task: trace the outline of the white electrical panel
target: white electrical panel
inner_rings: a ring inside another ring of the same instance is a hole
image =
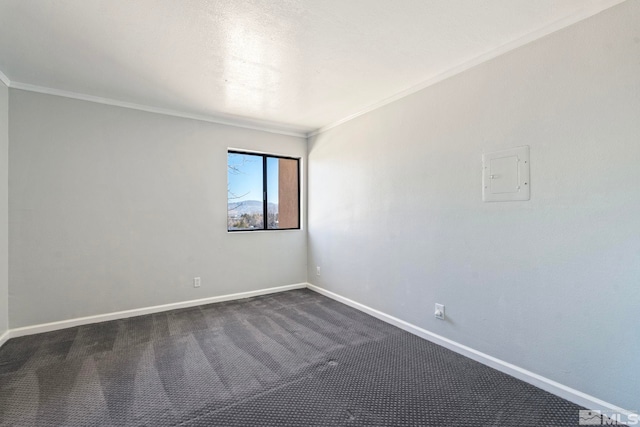
[[[530,199],[530,173],[529,146],[525,146],[491,153],[483,153],[483,202],[506,201],[521,201]]]

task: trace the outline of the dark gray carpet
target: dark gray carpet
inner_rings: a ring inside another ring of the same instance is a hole
[[[73,328],[9,340],[0,350],[0,425],[9,426],[377,426],[577,426],[580,407],[513,378],[412,335],[344,305],[305,289]]]

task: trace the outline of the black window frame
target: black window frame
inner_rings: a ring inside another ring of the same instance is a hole
[[[240,229],[231,230],[227,224],[227,232],[231,233],[242,232],[267,231],[301,230],[301,184],[300,180],[301,174],[300,158],[259,152],[245,151],[234,149],[227,149],[227,165],[228,163],[228,154],[248,155],[262,157],[262,162],[263,212],[263,228]],[[295,160],[297,167],[297,222],[298,226],[293,228],[268,228],[267,214],[268,204],[267,167],[267,158]],[[228,210],[227,217],[228,219]]]

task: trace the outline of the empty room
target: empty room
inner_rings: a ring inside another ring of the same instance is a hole
[[[640,87],[640,0],[0,0],[0,426],[533,426],[640,425]]]

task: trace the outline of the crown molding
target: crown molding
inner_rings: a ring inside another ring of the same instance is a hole
[[[7,87],[11,87],[11,82],[9,78],[0,70],[0,81],[2,81]]]
[[[248,119],[224,114],[216,115],[195,114],[181,111],[156,107],[85,94],[13,81],[8,84],[9,88],[51,95],[119,107],[143,111],[158,114],[195,120],[241,128],[297,137],[306,138],[308,133],[306,129],[302,128],[265,121],[253,119]]]
[[[266,132],[297,137],[308,138],[318,135],[377,109],[413,94],[488,61],[595,15],[612,7],[630,0],[602,0],[590,5],[573,14],[473,58],[460,63],[413,86],[372,104],[350,115],[314,130],[299,126],[295,126],[260,120],[238,117],[221,113],[208,115],[204,114],[198,114],[134,103],[24,83],[12,81],[0,70],[0,81],[11,88],[80,100],[165,115]]]
[[[605,10],[629,0],[604,0],[590,5],[573,14],[507,43],[469,60],[463,62],[418,84],[372,104],[357,112],[308,133],[307,138],[320,134],[370,112],[420,91],[490,60],[570,26],[595,15]]]

